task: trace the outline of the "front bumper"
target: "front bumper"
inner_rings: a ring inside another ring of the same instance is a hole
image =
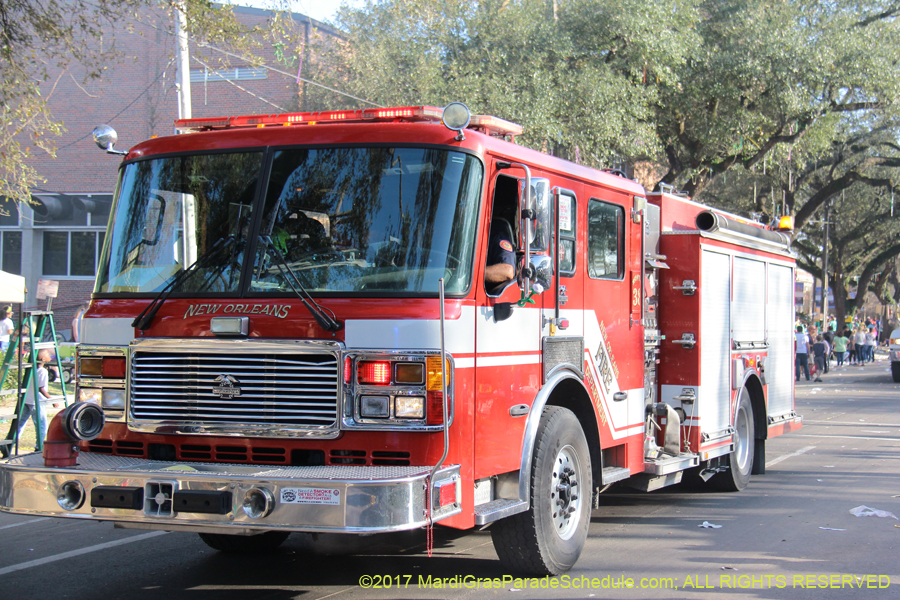
[[[427,525],[426,498],[442,501],[444,505],[431,511],[433,523],[461,512],[461,488],[458,464],[441,467],[427,492],[431,467],[369,467],[347,466],[298,467],[170,462],[82,453],[75,468],[45,468],[41,454],[35,453],[0,462],[0,511],[19,514],[113,521],[123,527],[243,534],[269,530],[345,533],[375,533],[412,529]],[[253,490],[261,490],[273,500],[266,514],[253,517],[244,508],[245,497]],[[69,491],[83,489],[83,503],[74,508],[70,494],[67,509],[57,500],[62,485],[71,481]]]

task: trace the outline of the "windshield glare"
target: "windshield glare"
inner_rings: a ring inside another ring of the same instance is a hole
[[[477,202],[481,192],[482,168],[478,160],[464,153],[435,149],[409,148],[350,148],[308,149],[283,150],[274,157],[267,193],[261,233],[266,241],[257,252],[251,291],[291,291],[283,273],[284,262],[310,292],[437,292],[439,279],[444,277],[447,293],[466,291],[471,274]]]
[[[482,165],[475,157],[459,152],[427,148],[309,148],[275,151],[259,223],[251,221],[256,190],[264,155],[262,151],[167,157],[130,163],[123,169],[116,206],[96,282],[96,293],[152,293],[161,291],[177,274],[197,261],[196,271],[174,287],[173,294],[213,293],[237,295],[243,288],[260,295],[293,293],[284,273],[291,270],[309,292],[361,293],[376,292],[434,293],[442,276],[448,293],[465,293],[471,279],[478,203],[482,184]],[[245,255],[256,247],[248,289],[241,280]],[[257,226],[261,235],[251,245],[250,234]],[[220,239],[232,242],[209,252]]]

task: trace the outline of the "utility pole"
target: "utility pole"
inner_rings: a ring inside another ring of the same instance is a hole
[[[176,21],[176,86],[178,102],[178,119],[192,119],[191,100],[190,71],[190,65],[185,8],[183,0],[179,0],[175,3]]]
[[[830,224],[829,220],[830,216],[830,207],[831,201],[830,199],[825,202],[824,215],[825,226],[824,237],[822,283],[822,291],[823,331],[828,331],[828,296],[829,283],[828,270]]]

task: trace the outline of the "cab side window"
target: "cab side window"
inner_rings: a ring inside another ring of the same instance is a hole
[[[588,273],[591,278],[621,280],[624,275],[624,209],[620,206],[600,201],[592,198],[588,207],[588,266]]]
[[[571,278],[576,272],[576,257],[575,253],[576,243],[576,197],[567,193],[562,193],[559,199],[559,239],[558,250],[560,275]]]

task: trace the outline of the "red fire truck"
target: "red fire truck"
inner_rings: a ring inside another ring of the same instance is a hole
[[[291,532],[378,533],[442,525],[462,529],[488,525],[503,566],[529,574],[557,574],[572,568],[583,548],[598,491],[615,482],[649,491],[679,482],[686,470],[720,489],[738,491],[765,468],[765,440],[799,428],[793,389],[794,262],[787,235],[667,192],[650,193],[620,174],[591,169],[514,144],[520,126],[452,104],[444,108],[418,107],[183,120],[175,124],[184,134],[143,141],[125,154],[90,309],[84,315],[78,359],[77,402],[54,418],[42,453],[16,457],[0,466],[0,509],[10,513],[111,521],[118,527],[198,532],[208,545],[228,552],[276,548]],[[113,153],[114,131],[97,129],[94,140]]]

